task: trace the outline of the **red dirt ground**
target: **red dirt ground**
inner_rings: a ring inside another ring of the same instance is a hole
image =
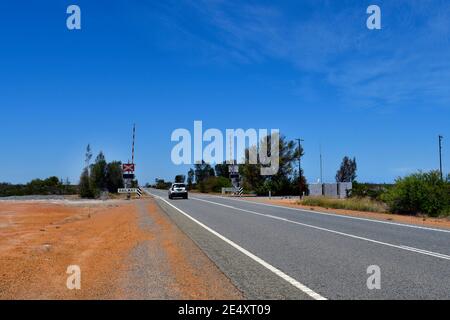
[[[191,240],[174,225],[152,200],[140,200],[145,202],[149,214],[155,222],[156,234],[138,227],[137,201],[111,201],[104,204],[57,204],[37,202],[0,202],[0,299],[133,299],[122,286],[129,270],[128,259],[131,250],[141,243],[151,241],[162,250],[171,263],[158,267],[169,270],[169,279],[158,280],[161,287],[177,284],[183,295],[163,298],[234,299],[242,299],[241,294]],[[81,269],[81,290],[68,290],[66,286],[67,276],[66,272],[69,265],[78,265]],[[193,258],[202,261],[202,269],[190,262]],[[173,239],[177,240],[185,245],[179,247]],[[145,287],[145,282],[137,284]],[[153,297],[159,297],[155,291]]]

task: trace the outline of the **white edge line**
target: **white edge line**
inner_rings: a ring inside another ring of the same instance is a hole
[[[416,248],[406,246],[402,245],[397,245],[367,238],[354,235],[325,228],[307,224],[271,215],[259,213],[254,211],[233,207],[219,203],[203,199],[195,198],[191,198],[191,199],[204,202],[226,207],[256,215],[265,217],[307,227],[336,234],[343,236],[365,241],[377,244],[395,248],[421,254],[443,259],[450,260],[450,256],[444,254],[438,253]]]
[[[344,215],[323,212],[297,208],[288,207],[286,206],[274,205],[255,201],[249,200],[243,200],[225,197],[217,196],[207,196],[213,198],[225,199],[242,202],[247,203],[260,205],[272,207],[285,209],[303,212],[313,213],[322,215],[331,216],[342,218],[359,220],[377,223],[387,224],[405,227],[412,228],[422,229],[424,230],[441,232],[450,233],[450,230],[435,228],[426,227],[415,225],[399,223],[379,220],[375,219],[364,218]]]
[[[202,223],[189,215],[183,211],[161,197],[150,193],[151,192],[145,191],[153,196],[158,198],[184,215],[188,218],[219,238],[233,247],[245,255],[261,265],[298,289],[312,298],[316,300],[327,300],[327,299],[306,286],[302,284],[293,278],[284,273],[280,270],[248,251],[222,235]]]

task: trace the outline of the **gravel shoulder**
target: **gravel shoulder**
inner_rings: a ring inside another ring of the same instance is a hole
[[[149,236],[147,240],[139,243],[131,252],[128,264],[130,268],[127,272],[128,276],[125,280],[126,296],[138,299],[157,299],[204,300],[234,300],[243,299],[242,294],[189,237],[183,233],[157,205],[153,200],[139,202],[137,206],[139,214],[138,222],[139,228]]]
[[[111,201],[87,203],[83,202],[71,203],[42,199],[38,201],[0,201],[0,299],[6,300],[39,299],[92,299],[96,300],[109,299],[242,299],[242,295],[220,271],[185,234],[180,231],[150,199],[131,201]],[[68,290],[66,284],[68,276],[67,267],[75,264],[81,268],[81,290]]]

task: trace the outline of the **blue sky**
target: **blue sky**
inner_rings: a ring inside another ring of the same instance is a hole
[[[178,128],[193,129],[193,120],[202,120],[205,128],[278,128],[289,138],[303,137],[306,154],[302,162],[308,181],[319,179],[319,145],[323,148],[325,180],[332,181],[343,156],[356,156],[359,168],[358,181],[391,182],[397,177],[418,170],[430,170],[438,167],[437,134],[445,135],[443,159],[445,168],[449,167],[450,113],[450,3],[446,1],[405,0],[391,1],[223,1],[219,0],[203,1],[124,1],[55,0],[51,1],[1,1],[0,6],[0,146],[1,154],[0,181],[21,182],[53,175],[77,181],[82,168],[85,146],[90,142],[95,152],[104,151],[107,159],[127,161],[130,157],[131,126],[137,122],[136,160],[140,182],[152,182],[157,177],[170,179],[188,169],[171,164],[171,132]],[[66,7],[71,4],[80,5],[82,13],[82,31],[69,31],[66,27]],[[382,30],[372,31],[366,28],[366,8],[371,4],[380,5],[382,12]]]

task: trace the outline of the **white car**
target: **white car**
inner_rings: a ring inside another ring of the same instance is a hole
[[[184,199],[188,199],[188,192],[185,184],[179,183],[175,183],[174,185],[173,183],[168,192],[168,195],[169,199],[173,199],[177,197],[183,198]]]

